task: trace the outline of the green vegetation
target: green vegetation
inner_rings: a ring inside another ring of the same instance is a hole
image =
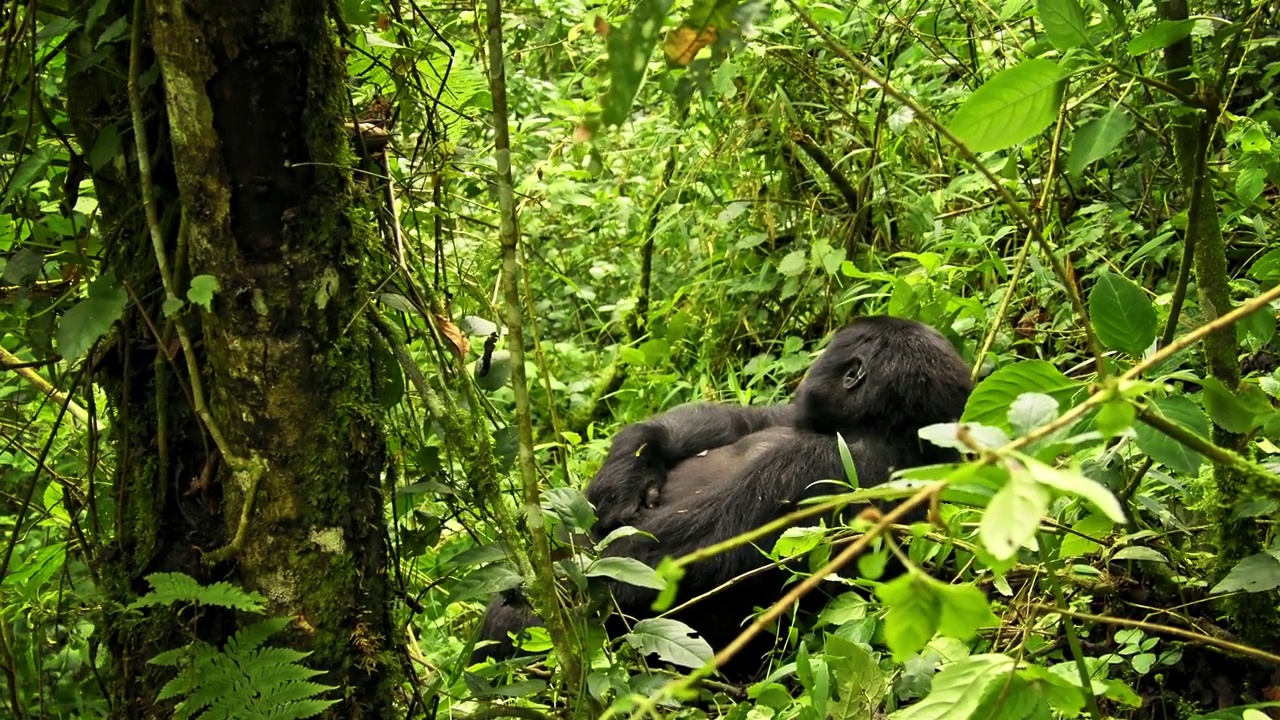
[[[426,4],[58,0],[2,5],[0,38],[0,716],[19,718],[554,717],[1251,720],[1280,717],[1280,337],[1280,4],[1131,0],[1011,0],[1001,3],[648,0]],[[668,609],[691,557],[648,568],[563,541],[596,517],[582,494],[619,427],[689,400],[783,403],[833,330],[860,314],[920,319],[953,339],[980,378],[960,424],[926,428],[927,440],[969,452],[966,463],[904,472],[912,482],[833,495],[832,506],[894,498],[902,505],[834,527],[790,529],[760,560],[798,558],[795,594],[817,585],[833,597],[821,613],[776,628],[793,603],[761,597],[762,619],[741,629],[775,638],[768,676],[742,687],[716,676],[714,650],[670,619],[648,618],[613,640],[600,633],[605,578],[660,588]],[[518,591],[547,622],[522,643],[535,662],[468,665],[480,615],[495,592]],[[897,522],[928,506],[929,522]]]

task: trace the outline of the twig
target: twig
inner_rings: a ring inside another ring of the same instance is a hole
[[[1280,666],[1280,656],[1258,649],[1236,643],[1162,624],[1119,618],[1115,618],[1073,611],[1046,605],[1033,603],[1026,606],[1029,610],[1043,614],[1055,613],[1081,620],[1103,624],[1137,628],[1151,632],[1179,637],[1197,643],[1240,654]]]

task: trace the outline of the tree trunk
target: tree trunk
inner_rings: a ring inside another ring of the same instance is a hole
[[[360,311],[369,288],[362,263],[376,237],[349,169],[355,163],[343,126],[346,111],[345,70],[332,40],[324,3],[153,0],[144,16],[140,76],[150,173],[151,224],[127,98],[128,42],[94,47],[103,26],[133,13],[129,3],[112,0],[105,16],[70,45],[69,104],[77,137],[85,149],[122,137],[120,154],[93,174],[105,229],[104,272],[113,272],[131,294],[123,321],[95,358],[95,376],[111,399],[118,464],[111,502],[100,502],[99,513],[116,523],[116,544],[101,557],[106,595],[120,607],[147,590],[146,574],[182,571],[205,583],[226,579],[267,596],[272,614],[297,617],[287,635],[272,641],[313,653],[304,663],[327,672],[315,680],[339,687],[332,717],[391,717],[391,696],[397,674],[389,609],[381,483],[385,449],[374,385],[373,335]],[[106,622],[115,717],[168,717],[172,705],[155,700],[173,669],[146,664],[156,654],[198,638],[217,643],[235,630],[234,618],[207,611],[198,616],[158,607],[140,615],[116,614]],[[208,310],[191,303],[170,319],[163,311],[167,285],[183,300],[194,276],[215,277],[219,288]],[[262,470],[255,494],[246,480],[248,465]],[[209,563],[209,554],[232,543],[226,562]],[[168,266],[164,273],[152,245],[158,235]],[[240,517],[247,495],[255,501],[244,525]],[[181,343],[175,322],[182,323],[190,343]]]

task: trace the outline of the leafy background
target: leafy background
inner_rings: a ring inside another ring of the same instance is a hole
[[[1278,232],[1280,9],[1274,2],[1167,4],[1087,1],[806,3],[528,0],[506,6],[502,17],[519,231],[532,419],[547,514],[570,528],[589,525],[590,510],[573,490],[591,477],[615,428],[683,401],[783,402],[828,333],[856,314],[886,313],[923,320],[947,333],[986,376],[965,412],[976,444],[990,452],[944,493],[940,526],[906,529],[856,562],[868,576],[894,552],[934,574],[901,576],[874,589],[852,581],[817,619],[778,639],[771,678],[745,688],[709,682],[697,697],[674,696],[671,673],[638,662],[650,650],[685,668],[707,658],[677,627],[650,620],[594,658],[584,691],[602,704],[682,717],[982,717],[1260,718],[1275,689],[1280,548],[1274,533],[1280,431],[1275,289],[1280,279]],[[66,37],[88,31],[99,49],[128,42],[128,23],[97,23],[56,4],[5,6],[0,237],[3,265],[0,401],[0,525],[7,535],[0,595],[0,655],[9,706],[20,717],[93,717],[104,713],[99,637],[106,622],[92,559],[113,533],[111,486],[111,423],[91,357],[131,299],[101,258],[105,242],[87,169],[115,162],[121,138],[105,132],[94,148],[76,147],[68,127]],[[408,298],[425,289],[447,295],[454,342],[467,347],[503,470],[514,467],[516,405],[500,309],[500,212],[482,7],[391,9],[369,1],[340,3],[353,113],[392,134],[384,169],[395,194],[403,246],[369,258],[391,278],[370,303],[429,376],[441,360],[431,323]],[[557,661],[463,670],[475,623],[489,595],[521,581],[504,560],[492,511],[435,428],[421,392],[384,357],[384,425],[395,459],[389,503],[409,686],[435,713],[480,716],[495,704],[549,716],[563,704]],[[1258,308],[1223,332],[1240,376],[1223,375],[1198,345],[1156,354],[1222,314],[1215,296]],[[840,544],[800,531],[772,550],[825,563]],[[255,652],[272,626],[255,626],[250,643],[192,647],[198,664]],[[218,279],[193,278],[186,299],[208,309]],[[661,583],[640,568],[596,566],[594,575]],[[164,602],[200,606],[200,591],[169,589]],[[310,677],[293,654],[278,667]],[[549,637],[536,632],[528,650],[548,651]],[[519,478],[503,477],[515,508]],[[591,594],[585,571],[573,592]]]

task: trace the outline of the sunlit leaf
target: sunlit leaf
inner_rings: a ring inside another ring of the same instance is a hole
[[[694,668],[702,666],[714,656],[714,652],[708,643],[700,637],[692,637],[697,632],[685,624],[675,620],[664,618],[646,618],[637,622],[630,633],[623,636],[628,643],[645,655],[656,654],[661,660],[685,667]]]
[[[1002,71],[987,81],[970,96],[951,120],[950,129],[971,151],[978,152],[1000,150],[1029,140],[1049,126],[1056,118],[1062,96],[1064,74],[1057,64],[1046,58],[1034,58]]]
[[[1037,0],[1036,7],[1045,31],[1054,47],[1061,53],[1088,42],[1088,22],[1083,10],[1077,0]]]

